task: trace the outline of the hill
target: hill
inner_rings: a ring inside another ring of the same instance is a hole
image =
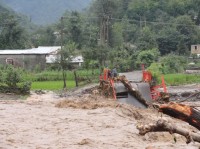
[[[93,0],[41,0],[34,0],[30,1],[26,0],[0,0],[2,2],[13,9],[15,11],[19,13],[25,14],[25,15],[29,16],[33,23],[40,25],[50,24],[53,23],[59,19],[66,10],[75,10],[80,11],[87,7],[90,3]]]
[[[11,8],[6,5],[0,0],[0,25],[2,25],[1,23],[5,22],[6,18],[5,20],[6,17],[8,20],[9,16],[13,16],[14,19],[17,20],[17,21],[20,25],[22,27],[25,29],[27,29],[27,31],[33,31],[38,27],[35,24],[31,23],[30,18],[23,14],[20,14],[16,12]]]

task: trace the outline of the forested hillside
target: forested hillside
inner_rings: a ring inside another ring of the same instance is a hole
[[[145,50],[153,48],[159,48],[162,55],[167,54],[173,51],[179,54],[184,54],[188,53],[188,49],[191,44],[199,43],[199,33],[200,15],[200,11],[198,6],[200,6],[200,0],[148,0],[120,0],[118,1],[109,0],[105,1],[96,1],[92,7],[91,5],[91,11],[96,16],[106,19],[107,16],[109,23],[112,28],[109,28],[110,38],[109,37],[110,46],[115,46],[115,41],[117,38],[113,35],[118,35],[119,38],[119,31],[121,31],[121,42],[129,42],[137,46],[138,50]],[[103,3],[106,5],[101,5]],[[120,43],[117,41],[118,45]]]
[[[61,15],[67,10],[81,10],[85,8],[90,5],[91,0],[0,0],[17,12],[19,12],[26,15],[31,18],[32,21],[37,24],[44,24],[42,25],[53,23],[60,18]]]
[[[32,46],[46,46],[63,45],[76,47],[79,51],[78,52],[83,54],[85,62],[85,68],[91,68],[107,66],[113,67],[117,66],[120,70],[137,69],[142,62],[148,66],[156,62],[156,67],[163,72],[182,72],[187,65],[187,60],[190,55],[190,48],[192,44],[200,44],[200,0],[93,0],[89,8],[85,12],[69,11],[63,14],[63,21],[58,20],[55,24],[39,28],[37,31],[32,33],[30,40]],[[51,14],[45,9],[47,5],[46,1],[42,1],[37,3],[44,7],[40,10],[50,16]],[[58,4],[62,1],[58,0],[51,3],[55,5],[54,13],[62,8]],[[74,4],[80,5],[83,3],[77,4],[78,1],[74,0]],[[29,2],[34,5],[37,0]],[[38,9],[27,8],[32,11],[34,11]],[[20,2],[25,2],[25,0],[20,0]],[[68,5],[64,6],[67,10]]]
[[[29,22],[26,16],[19,15],[14,12],[13,10],[9,9],[0,3],[0,49],[20,49],[27,48],[31,46],[30,37],[31,36],[27,33],[34,30],[35,26]]]
[[[190,48],[192,44],[200,44],[200,12],[199,8],[200,4],[200,0],[97,0],[99,1],[94,1],[89,10],[87,17],[83,17],[82,19],[78,19],[80,14],[75,16],[77,23],[73,24],[74,23],[73,19],[67,21],[66,26],[69,30],[68,33],[70,32],[68,39],[70,38],[81,46],[79,47],[89,46],[85,52],[85,58],[96,60],[102,65],[114,65],[119,67],[124,70],[138,67],[140,63],[145,63],[147,67],[154,62],[160,61],[163,67],[164,65],[168,68],[167,72],[172,70],[178,72],[183,70],[186,66],[186,62],[187,58],[190,54]],[[74,16],[73,12],[70,17]],[[169,69],[173,67],[173,69]]]
[[[159,61],[160,65],[155,67],[162,69],[161,66],[165,66],[164,72],[178,72],[183,71],[187,64],[187,58],[190,54],[190,49],[191,45],[200,43],[200,12],[199,8],[200,4],[200,0],[94,0],[85,14],[73,11],[64,14],[63,24],[59,21],[57,25],[48,27],[38,31],[33,37],[33,43],[37,45],[61,45],[61,37],[53,35],[54,31],[60,32],[63,29],[63,44],[75,43],[80,51],[84,55],[85,61],[85,67],[103,66],[107,65],[111,67],[116,66],[123,71],[129,69],[138,68],[142,62],[148,66]]]

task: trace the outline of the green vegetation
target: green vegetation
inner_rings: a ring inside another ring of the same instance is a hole
[[[34,82],[32,83],[31,90],[59,90],[63,89],[63,81],[41,81],[39,82]],[[68,79],[66,86],[67,84],[67,89],[71,89],[75,87],[75,81],[69,81]]]
[[[180,85],[196,83],[200,83],[200,75],[196,74],[182,74],[178,73],[176,74],[165,74],[164,76],[166,84],[167,85]],[[39,89],[46,90],[61,90],[63,87],[63,81],[35,81],[31,83],[33,84],[32,85],[31,90],[41,90]],[[71,89],[75,87],[75,81],[73,80],[67,80],[67,89]],[[161,81],[161,74],[156,74],[157,76],[156,75],[159,84]],[[98,78],[98,76],[97,75],[96,82]],[[155,74],[154,75],[155,77]]]
[[[33,82],[42,81],[40,82],[45,81],[59,81],[63,80],[62,71],[46,71],[48,70],[38,73],[32,73],[34,72],[28,73],[28,72],[23,75],[23,77],[24,79],[29,80]],[[80,78],[89,78],[93,79],[97,78],[98,80],[99,73],[100,75],[99,70],[95,69],[96,70],[77,70],[76,73],[77,71],[77,76]],[[66,74],[67,80],[71,81],[74,80],[74,72],[72,71],[67,71]]]
[[[160,58],[159,62],[155,63],[150,63],[152,64],[148,67],[148,71],[149,70],[152,72],[159,74],[165,74],[180,73],[184,73],[185,70],[187,66],[187,57],[175,55],[174,54],[171,54],[164,56]]]
[[[162,63],[165,67],[163,71],[166,71],[163,73],[169,73],[182,72],[186,66],[186,63],[178,56],[183,56],[184,60],[189,56],[191,44],[199,43],[200,39],[200,34],[198,25],[200,24],[198,21],[200,17],[199,8],[195,5],[199,4],[199,1],[187,0],[164,1],[162,0],[117,0],[100,0],[98,1],[95,0],[88,11],[89,17],[99,17],[94,21],[90,19],[91,22],[90,27],[95,26],[99,27],[100,37],[96,34],[96,39],[99,39],[99,43],[94,46],[94,42],[87,45],[89,47],[84,58],[88,60],[98,61],[100,66],[117,66],[122,71],[129,69],[135,69],[139,68],[141,63],[145,63],[147,67],[161,59]],[[157,54],[153,53],[152,49],[157,49]],[[178,61],[170,63],[170,58]],[[82,22],[85,24],[87,19],[82,18]],[[108,26],[102,26],[103,23],[108,24]],[[162,56],[166,56],[166,58],[162,60]],[[87,32],[90,34],[95,37],[93,33]],[[173,72],[169,69],[173,67]]]
[[[200,4],[198,0],[177,0],[173,1],[153,0],[94,0],[91,4],[88,10],[83,13],[80,13],[75,11],[63,13],[63,22],[57,22],[56,24],[41,28],[36,32],[33,33],[32,40],[33,45],[37,46],[40,45],[60,45],[61,37],[53,33],[55,32],[59,34],[62,28],[63,34],[63,45],[67,45],[69,43],[76,43],[78,51],[76,54],[81,54],[84,56],[85,66],[86,70],[89,67],[102,68],[106,66],[112,67],[116,67],[121,71],[136,69],[140,68],[140,63],[145,63],[147,67],[153,63],[157,62],[164,56],[174,56],[173,59],[177,56],[184,56],[184,59],[190,55],[190,48],[191,44],[195,44],[200,42],[200,34],[198,25],[200,24],[200,13],[197,5]],[[185,63],[178,61],[175,67],[179,64],[180,70],[171,71],[167,68],[164,73],[174,73],[183,71],[185,67]],[[173,67],[163,62],[164,67]],[[95,66],[90,65],[95,62]]]
[[[32,81],[32,85],[31,89],[34,90],[42,89],[45,90],[59,90],[63,89],[63,76],[62,71],[43,71],[45,72],[37,73],[28,73],[23,77],[27,79],[25,80],[30,80]],[[88,83],[97,82],[99,77],[99,70],[76,70],[78,81],[79,87]],[[66,87],[67,89],[71,89],[75,87],[75,83],[74,72],[72,71],[67,71],[66,74]]]
[[[0,92],[8,92],[20,94],[28,94],[30,91],[31,86],[31,82],[28,81],[23,78],[24,73],[22,69],[15,68],[11,66],[7,65],[9,66],[0,66],[1,71],[0,74]]]
[[[141,63],[145,63],[147,67],[156,62],[164,56],[168,55],[170,56],[175,55],[188,57],[190,53],[190,48],[191,44],[196,44],[200,42],[200,33],[199,28],[200,12],[198,7],[200,4],[200,0],[176,0],[172,1],[154,0],[94,0],[86,11],[80,13],[76,11],[68,11],[63,14],[62,24],[60,20],[54,24],[47,26],[41,27],[35,32],[27,32],[25,28],[20,27],[20,21],[16,21],[18,16],[16,14],[11,17],[11,12],[2,6],[2,16],[0,20],[0,25],[3,29],[2,33],[0,36],[1,49],[16,49],[25,48],[31,46],[61,46],[61,30],[63,34],[62,46],[63,45],[69,46],[68,43],[75,43],[78,55],[83,54],[86,68],[87,70],[89,66],[95,68],[101,68],[106,66],[115,67],[122,71],[134,69],[134,70],[139,68]],[[37,1],[31,2],[20,1],[20,2],[11,0],[6,3],[15,4],[25,3],[26,7],[30,2],[32,6],[38,5]],[[41,4],[47,6],[54,3],[54,1],[45,1]],[[178,72],[182,71],[185,67],[185,64],[179,63],[182,70],[178,70]],[[7,22],[10,21],[8,27],[3,28],[3,23]],[[56,6],[60,8],[58,3],[56,1]],[[173,72],[167,71],[164,73],[175,73]],[[95,67],[90,65],[95,62]],[[163,64],[167,67],[170,67],[166,64]],[[85,4],[90,2],[84,1]],[[79,1],[74,1],[75,3]]]
[[[142,51],[139,53],[137,59],[138,57],[137,62],[139,64],[145,64],[146,67],[147,65],[147,67],[154,62],[158,60],[160,54],[158,50],[159,49],[151,49],[153,50],[148,50]]]
[[[31,47],[30,38],[27,28],[31,27],[31,25],[27,23],[26,17],[21,15],[18,15],[13,11],[4,7],[0,2],[0,49],[4,50],[7,49],[22,49]],[[23,25],[27,24],[26,25],[26,26]]]
[[[23,23],[17,19],[18,15],[4,7],[0,7],[0,49],[19,49],[34,46],[57,46],[64,45],[60,53],[62,60],[50,69],[55,71],[46,71],[39,73],[28,73],[23,74],[26,79],[33,81],[62,81],[74,81],[74,69],[69,63],[72,55],[83,55],[84,59],[84,64],[82,69],[91,70],[95,72],[85,75],[81,74],[82,70],[76,70],[77,74],[79,80],[83,80],[89,82],[98,78],[99,72],[96,73],[94,70],[100,70],[105,67],[111,68],[116,67],[118,71],[135,70],[139,69],[142,63],[151,70],[156,78],[162,74],[178,74],[183,73],[188,66],[190,53],[190,45],[200,43],[200,13],[199,8],[200,4],[200,0],[170,0],[166,1],[162,0],[94,0],[88,9],[81,13],[76,11],[66,12],[62,15],[62,19],[55,23],[48,26],[39,27],[37,31],[29,31],[19,24]],[[185,75],[177,75],[178,77],[172,75],[168,80],[170,84],[174,84],[198,81],[198,77]],[[199,66],[199,60],[194,56],[195,66]],[[35,2],[30,3],[35,4]]]
[[[178,85],[189,84],[196,83],[200,83],[200,75],[196,74],[197,75],[193,74],[166,74],[168,75],[164,75],[165,80],[167,85]]]
[[[167,85],[179,85],[195,83],[200,83],[200,75],[198,74],[186,74],[182,72],[184,72],[182,67],[185,66],[186,63],[184,58],[182,57],[175,56],[169,57],[171,56],[165,56],[167,57],[163,57],[164,62],[163,64],[161,60],[161,63],[156,63],[152,63],[150,67],[148,67],[148,70],[152,72],[152,74],[154,77],[158,82],[159,83],[161,83],[161,76],[164,75],[165,81]],[[184,64],[180,64],[180,62],[182,63]],[[181,61],[182,60],[184,61]]]
[[[47,90],[59,90],[63,89],[63,80],[62,71],[44,71],[40,73],[38,73],[28,72],[24,70],[19,68],[15,68],[11,66],[7,65],[8,66],[0,66],[1,71],[0,74],[0,92],[12,92],[22,94],[20,93],[25,94],[29,93],[30,89],[35,90],[40,90],[38,89]],[[85,85],[85,84],[97,82],[99,77],[99,70],[95,69],[97,70],[76,70],[79,86]],[[66,74],[66,87],[67,89],[71,89],[75,87],[75,83],[74,72],[72,71],[67,71]]]

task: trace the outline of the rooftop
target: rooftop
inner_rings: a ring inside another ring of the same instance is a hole
[[[41,46],[37,48],[36,48],[19,50],[0,50],[0,55],[18,55],[25,54],[23,55],[34,54],[51,54],[55,53],[54,54],[60,49],[62,48],[59,46],[45,47]]]

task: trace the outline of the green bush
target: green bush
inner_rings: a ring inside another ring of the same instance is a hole
[[[5,69],[6,73],[5,78],[5,83],[9,86],[7,87],[13,88],[17,88],[17,83],[22,82],[22,78],[21,71],[18,71],[20,70],[10,66],[8,66],[6,70]]]
[[[1,66],[1,70],[0,77],[1,77],[0,92],[9,92],[23,94],[28,94],[30,91],[31,86],[31,82],[25,82],[24,80],[24,76],[27,75],[22,69],[18,68],[14,68],[13,66],[9,65],[5,66]]]
[[[145,64],[145,66],[149,67],[151,64],[152,63],[157,61],[160,54],[158,49],[150,49],[152,50],[147,50],[140,52],[137,58],[137,63],[140,64]]]
[[[151,66],[146,69],[151,72],[153,76],[154,80],[156,83],[160,83],[161,82],[161,78],[160,80],[162,73],[163,75],[162,65],[159,63],[153,63],[150,65]]]
[[[163,72],[164,74],[175,73],[180,73],[184,72],[184,71],[187,66],[187,58],[185,57],[172,54],[168,54],[170,55],[165,56],[160,59],[160,63],[161,63],[163,68]]]
[[[21,94],[26,94],[30,93],[32,83],[30,82],[23,82],[20,86],[19,84],[19,89]]]

